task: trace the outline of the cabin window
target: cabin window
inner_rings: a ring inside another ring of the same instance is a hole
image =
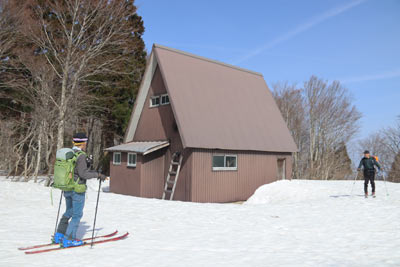
[[[161,105],[166,105],[170,103],[169,101],[169,97],[168,94],[163,94],[165,95],[161,95]]]
[[[114,152],[113,155],[113,165],[121,165],[121,152]]]
[[[214,171],[223,170],[237,170],[237,155],[213,155],[212,166],[212,167]]]
[[[150,103],[150,107],[156,107],[160,105],[160,96],[153,96],[152,98],[151,96]]]
[[[137,154],[135,153],[128,153],[128,159],[127,166],[130,167],[136,167],[137,158]]]

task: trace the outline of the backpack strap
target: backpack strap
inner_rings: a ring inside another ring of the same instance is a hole
[[[77,151],[74,155],[73,159],[74,161],[75,162],[76,162],[79,156],[83,154],[85,155],[87,154],[83,151]]]
[[[70,160],[72,160],[74,164],[74,169],[73,167],[72,173],[73,177],[75,174],[74,170],[75,172],[75,170],[77,159],[80,157],[78,156],[85,155],[87,154],[83,151],[77,151],[74,155],[74,157]],[[75,182],[75,184],[78,184],[80,178],[78,175],[78,179]]]

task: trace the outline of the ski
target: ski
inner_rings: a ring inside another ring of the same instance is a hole
[[[46,243],[48,244],[32,245],[34,246],[23,247],[17,248],[20,250],[28,250],[38,248],[46,247],[55,245],[59,245],[60,244],[52,243]],[[94,239],[105,238],[115,236],[118,232],[117,230],[112,233],[106,235],[98,236],[94,237]],[[92,240],[91,239],[91,237],[90,237],[82,239],[82,241]]]
[[[29,251],[25,251],[25,254],[35,254],[53,251],[59,250],[63,250],[67,249],[83,247],[84,246],[88,246],[92,244],[92,242],[86,242],[82,245],[80,246],[66,247],[68,248],[59,247],[46,249],[40,250]],[[121,240],[125,238],[130,234],[128,232],[124,234],[119,236],[106,239],[102,240],[94,241],[93,243],[94,245],[97,244],[115,241]]]

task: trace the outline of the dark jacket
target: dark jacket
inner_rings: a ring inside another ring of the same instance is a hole
[[[86,184],[86,180],[88,179],[97,178],[99,177],[99,173],[98,172],[89,170],[87,165],[86,154],[83,153],[77,157],[76,165],[74,171],[74,178],[75,182],[78,178],[80,178],[78,182],[80,184]]]
[[[374,157],[370,157],[370,158],[363,157],[361,160],[358,168],[360,169],[362,166],[364,169],[364,171],[368,171],[375,170],[374,166],[377,166],[380,171],[381,167],[380,164],[376,161]]]

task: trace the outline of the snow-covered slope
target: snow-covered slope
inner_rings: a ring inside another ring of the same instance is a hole
[[[92,249],[85,247],[34,255],[26,255],[16,247],[48,242],[54,229],[60,191],[53,190],[54,206],[50,201],[50,189],[34,183],[15,183],[0,177],[0,266],[198,266],[400,266],[400,184],[386,183],[390,194],[387,198],[383,182],[377,182],[377,199],[362,197],[362,182],[357,182],[354,187],[353,196],[349,195],[353,181],[282,181],[263,186],[244,204],[201,204],[138,198],[101,192],[96,228],[98,234],[104,234],[117,229],[121,232],[129,231],[131,235],[125,240],[96,246]],[[90,236],[97,194],[98,181],[91,181],[83,217],[78,232],[80,236]]]
[[[350,197],[350,194],[355,195],[363,196],[363,186],[358,183],[355,186],[354,181],[324,181],[302,180],[284,180],[265,185],[257,189],[253,196],[249,198],[246,204],[283,204],[327,200],[330,198],[335,198]],[[380,196],[386,196],[385,185],[378,181],[377,182]],[[371,187],[369,187],[369,191],[371,194]]]

